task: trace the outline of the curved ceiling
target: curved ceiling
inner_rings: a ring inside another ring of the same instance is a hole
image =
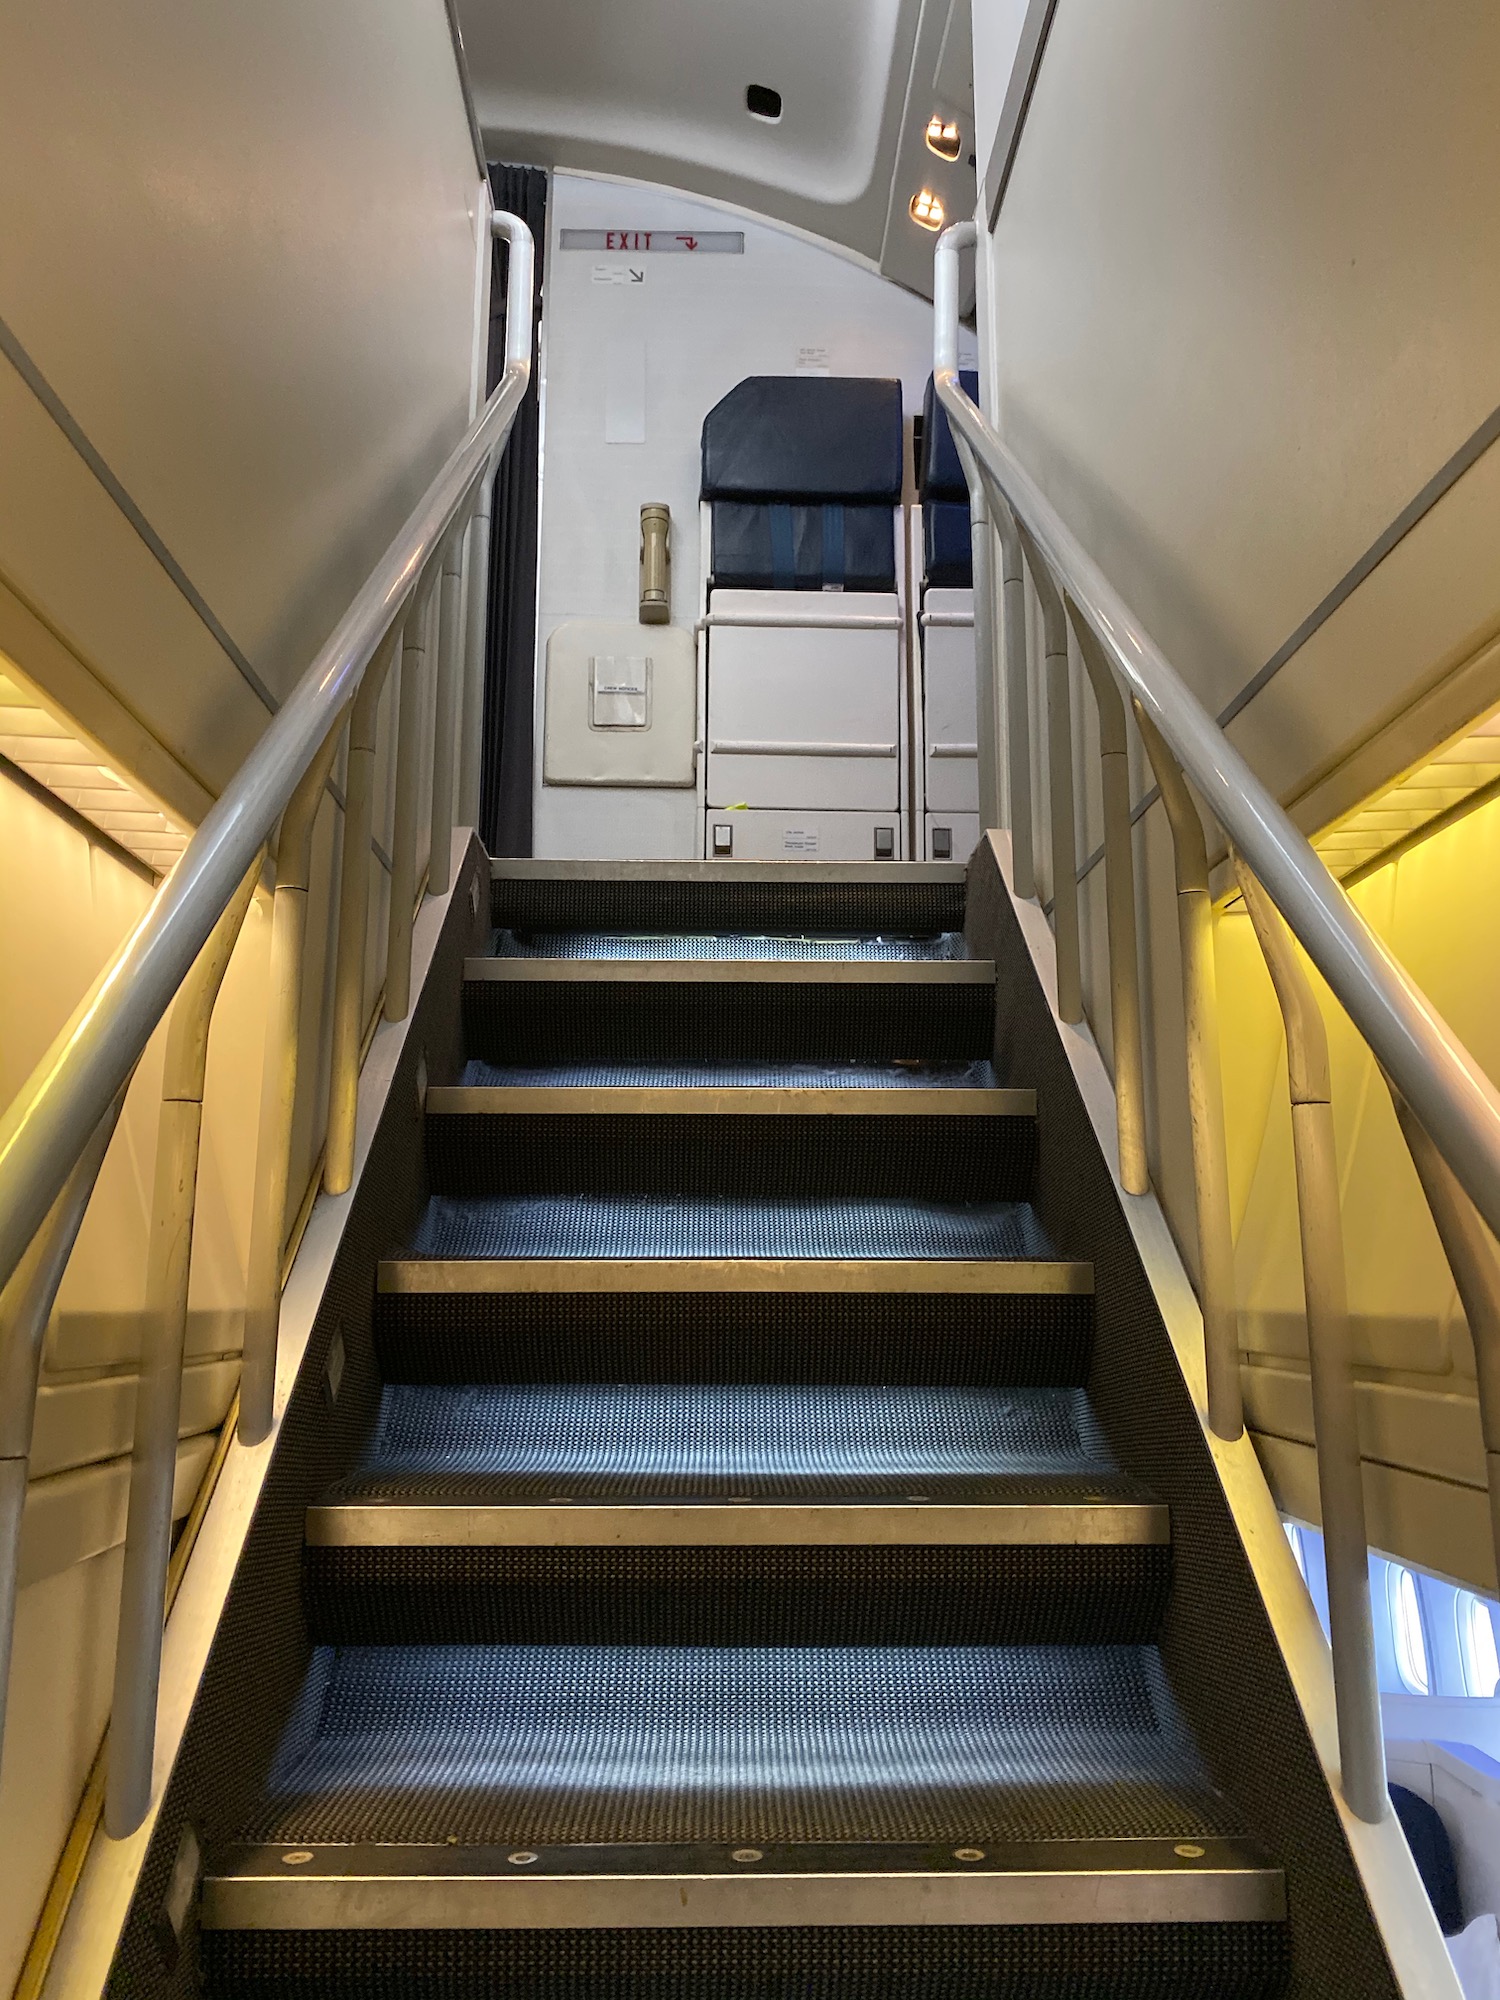
[[[651,0],[551,0],[523,8],[513,0],[458,0],[477,113],[490,156],[665,183],[769,215],[850,249],[916,290],[930,290],[931,239],[907,214],[911,196],[925,185],[941,196],[950,214],[970,213],[975,196],[967,149],[953,165],[928,154],[921,137],[934,110],[972,123],[968,0]],[[774,123],[749,112],[745,92],[756,84],[779,94],[783,110]]]

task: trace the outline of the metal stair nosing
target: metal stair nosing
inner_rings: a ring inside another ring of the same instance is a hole
[[[428,1258],[407,1256],[382,1259],[377,1268],[377,1294],[389,1295],[522,1293],[751,1292],[1093,1296],[1093,1264],[1084,1261],[1012,1259],[973,1261],[932,1259],[592,1258]]]
[[[989,960],[914,960],[884,959],[825,961],[719,958],[509,958],[476,955],[464,961],[465,984],[558,984],[609,985],[646,983],[683,986],[755,985],[777,987],[824,986],[925,987],[937,989],[995,987],[995,965]]]
[[[970,1546],[1054,1548],[1166,1546],[1170,1539],[1168,1510],[1155,1500],[1102,1493],[1085,1499],[976,1502],[800,1499],[775,1501],[663,1500],[537,1502],[515,1501],[332,1500],[311,1505],[305,1518],[309,1546],[338,1548],[838,1546]]]
[[[429,1086],[424,1103],[428,1117],[441,1118],[462,1115],[508,1116],[630,1114],[693,1117],[862,1117],[898,1119],[908,1117],[1035,1119],[1035,1091],[1027,1089],[920,1087],[846,1089],[835,1086],[695,1085],[457,1085]]]
[[[890,862],[717,861],[565,860],[528,857],[491,857],[491,881],[536,884],[585,882],[594,883],[722,884],[761,883],[815,887],[956,886],[966,883],[966,863]]]
[[[484,1848],[432,1844],[246,1845],[231,1851],[204,1883],[202,1922],[207,1930],[448,1930],[906,1926],[1266,1924],[1285,1918],[1284,1878],[1248,1841],[1205,1837],[1194,1841],[1142,1840],[988,1842],[982,1847],[856,1846]]]

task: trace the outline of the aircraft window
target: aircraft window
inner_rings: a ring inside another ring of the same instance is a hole
[[[1426,1641],[1416,1580],[1411,1571],[1392,1563],[1388,1571],[1388,1603],[1392,1624],[1397,1669],[1404,1684],[1413,1693],[1426,1696],[1430,1691],[1430,1676]]]
[[[778,122],[782,115],[783,103],[781,93],[761,84],[752,84],[746,88],[745,97],[747,111],[753,116],[767,122]]]
[[[1492,1606],[1470,1592],[1459,1592],[1456,1602],[1459,1644],[1468,1695],[1487,1698],[1495,1696],[1500,1686],[1500,1661]]]

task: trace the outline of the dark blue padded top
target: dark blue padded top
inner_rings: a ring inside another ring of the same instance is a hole
[[[929,376],[923,403],[923,445],[920,490],[923,501],[936,500],[961,502],[967,507],[969,495],[946,412],[938,399],[933,378]],[[978,401],[978,373],[973,370],[960,370],[960,384],[973,401]]]
[[[902,401],[899,381],[874,378],[755,376],[742,381],[710,411],[703,425],[701,499],[749,502],[858,502],[896,506],[902,489]]]

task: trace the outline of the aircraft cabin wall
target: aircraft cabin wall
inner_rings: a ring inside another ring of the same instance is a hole
[[[1500,141],[1489,84],[1500,62],[1500,13],[1480,4],[1445,11],[1442,34],[1410,8],[1330,0],[1223,9],[1184,0],[1127,0],[1107,8],[975,0],[976,102],[982,150],[984,394],[1003,434],[1200,698],[1310,835],[1330,827],[1488,714],[1500,699],[1500,452],[1492,442],[1500,393],[1493,329],[1500,315]],[[1493,1591],[1468,1333],[1379,1082],[1331,1002],[1347,1243],[1373,1535],[1392,1553]],[[1283,1507],[1316,1519],[1280,1026],[1244,920],[1231,913],[1220,929],[1219,972],[1250,1419]],[[1354,898],[1493,1076],[1500,1073],[1493,1023],[1497,836],[1493,805],[1364,879]],[[1159,805],[1137,819],[1153,1177],[1190,1267],[1196,1263],[1170,842]],[[1108,1057],[1110,1033],[1093,698],[1075,660],[1072,699],[1082,741],[1075,772],[1088,1013]],[[1010,80],[993,63],[1052,12],[1020,136],[999,116]],[[1045,762],[1032,771],[1038,828],[1048,824]],[[1151,778],[1137,760],[1132,790],[1144,803]]]
[[[474,406],[489,266],[487,191],[474,156],[443,0],[346,0],[207,10],[173,1],[150,8],[61,0],[44,11],[8,10],[0,46],[0,751],[66,794],[82,768],[121,802],[102,816],[162,870],[245,756],[460,433]],[[148,1049],[49,1328],[28,1503],[0,1803],[0,1992],[12,1984],[108,1714],[160,1081],[161,1035]],[[11,1098],[151,897],[151,873],[89,833],[12,768],[0,765],[0,1092]],[[216,1014],[210,1052],[177,1505],[185,1513],[237,1381],[251,1167],[241,1135],[256,1128],[269,907],[254,903]],[[334,912],[331,866],[342,815],[329,794],[318,817],[310,907],[306,1019],[315,1015]],[[322,1144],[327,1051],[307,1046],[294,1147],[294,1207],[315,1172]],[[382,703],[374,838],[390,847],[392,676]],[[366,1015],[384,980],[386,872],[374,870]]]

